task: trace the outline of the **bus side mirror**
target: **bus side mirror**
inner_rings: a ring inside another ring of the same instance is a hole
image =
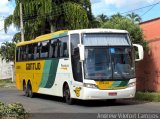
[[[84,49],[84,45],[80,44],[78,44],[80,56],[80,61],[84,61],[85,60]]]
[[[133,44],[133,46],[138,50],[135,50],[135,54],[136,56],[135,61],[139,61],[143,60],[144,56],[144,54],[143,47],[141,45],[137,44]]]

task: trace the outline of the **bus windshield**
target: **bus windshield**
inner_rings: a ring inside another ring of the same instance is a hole
[[[134,78],[135,76],[135,70],[133,58],[132,48],[130,47],[90,47],[90,46],[85,48],[85,54],[84,69],[85,75],[84,75],[86,79],[99,79],[103,80],[112,79],[125,79]]]

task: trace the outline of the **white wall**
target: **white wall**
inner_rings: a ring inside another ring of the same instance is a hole
[[[0,79],[7,79],[12,77],[12,76],[11,67],[12,69],[11,63],[6,63],[3,59],[3,62],[0,57]]]

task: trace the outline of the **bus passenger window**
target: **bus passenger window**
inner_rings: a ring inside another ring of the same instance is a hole
[[[40,53],[41,43],[38,43],[37,48],[36,56],[38,60],[39,58],[40,60]]]
[[[49,58],[55,58],[55,49],[56,45],[55,40],[51,40],[50,49],[49,54]]]
[[[22,46],[21,49],[21,60],[23,61],[27,60],[27,59],[26,46]]]
[[[48,58],[49,54],[49,41],[45,41],[41,43],[41,48],[40,57],[43,58]]]
[[[20,61],[20,47],[17,47],[16,52],[16,61]]]
[[[68,57],[68,44],[69,40],[68,37],[64,37],[60,38],[61,43],[60,50],[60,57],[64,57],[62,58],[67,57]]]
[[[33,44],[34,52],[34,59],[39,59],[39,54],[38,49],[39,51],[38,44],[36,43]]]
[[[63,55],[64,57],[68,57],[68,54],[67,43],[63,43]]]
[[[29,44],[28,47],[28,60],[32,60],[33,59],[33,55],[34,51],[32,44]]]
[[[60,52],[61,42],[58,38],[57,41],[55,43],[55,57],[58,58],[60,57]]]
[[[19,61],[22,61],[23,59],[23,52],[22,47],[23,46],[19,47],[20,53],[19,51],[20,55],[19,53],[20,57],[19,55]]]
[[[68,44],[69,40],[68,37],[60,37],[62,38],[56,39],[51,40],[51,43],[49,47],[50,48],[49,51],[49,58],[61,58],[68,57]]]

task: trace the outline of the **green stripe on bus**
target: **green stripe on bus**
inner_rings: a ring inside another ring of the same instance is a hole
[[[47,83],[45,86],[45,88],[51,88],[53,85],[55,80],[58,67],[59,61],[59,59],[53,59],[51,62],[49,73],[49,75]]]
[[[114,82],[110,87],[110,88],[119,87],[119,86],[121,83],[121,81],[114,81]]]
[[[55,34],[54,36],[53,34],[53,38],[58,38],[59,36],[59,34]]]
[[[55,34],[54,33],[53,38],[57,38],[61,37],[66,36],[68,32],[64,32],[64,33],[59,34]]]
[[[67,35],[67,32],[65,32],[61,34],[60,33],[59,37],[63,37]]]
[[[129,81],[127,80],[125,81],[114,81],[114,82],[109,88],[122,87],[127,86],[127,85]]]
[[[48,80],[49,74],[48,74],[50,69],[51,63],[51,61],[45,61],[45,62],[43,70],[42,78],[40,87],[45,87],[45,85],[46,85]]]
[[[125,80],[127,81],[122,81],[119,86],[120,87],[127,86],[127,85],[129,81],[130,80]]]
[[[44,66],[42,79],[40,87],[45,88],[51,88],[53,86],[55,79],[57,71],[58,64],[59,60],[58,59],[54,59],[52,60],[46,60]]]

